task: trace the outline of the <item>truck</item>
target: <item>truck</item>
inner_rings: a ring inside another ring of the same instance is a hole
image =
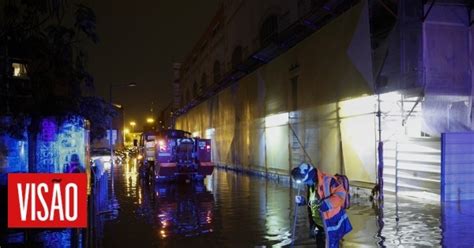
[[[156,149],[155,149],[157,137],[159,136],[159,133],[154,131],[149,131],[141,134],[140,138],[139,155],[140,160],[153,163],[156,157],[155,155]]]
[[[155,148],[154,171],[155,181],[159,183],[180,180],[191,181],[202,181],[207,176],[212,175],[214,169],[214,165],[211,154],[211,140],[198,137],[192,137],[191,133],[182,130],[171,129],[160,131],[155,141]]]

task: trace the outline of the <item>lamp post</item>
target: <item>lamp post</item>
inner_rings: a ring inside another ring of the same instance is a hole
[[[110,161],[111,165],[111,176],[113,179],[114,163],[114,157],[113,144],[112,140],[113,136],[112,131],[113,133],[113,120],[114,119],[110,118],[109,141],[109,148],[111,153],[111,157]],[[112,98],[112,89],[115,87],[134,87],[137,85],[134,83],[129,83],[127,84],[109,84],[109,102],[111,107],[113,107]]]

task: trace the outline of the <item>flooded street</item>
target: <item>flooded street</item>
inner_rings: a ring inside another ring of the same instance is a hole
[[[474,248],[474,1],[380,0],[289,0],[131,1],[4,0],[0,12],[0,248],[79,248],[234,247],[238,248],[297,247],[359,248],[374,247],[435,247]]]
[[[184,247],[188,246],[229,247],[260,247],[285,246],[291,243],[291,228],[293,217],[294,192],[286,186],[261,178],[223,170],[218,170],[202,184],[172,185],[149,185],[138,178],[134,163],[115,168],[114,193],[120,209],[115,219],[104,222],[103,239],[98,243],[105,247],[127,246],[148,247]],[[377,210],[368,200],[354,197],[353,205],[348,211],[354,229],[344,240],[343,247],[381,247],[406,246],[429,247],[441,246],[442,237],[441,220],[441,213],[439,205],[413,201],[401,200],[397,210],[393,197],[387,196],[382,218],[377,217]],[[297,233],[294,247],[314,247],[314,241],[308,238],[307,217],[305,208],[298,208]]]
[[[281,245],[288,244],[290,240],[291,213],[289,208],[292,204],[290,192],[287,188],[261,179],[218,170],[202,184],[174,185],[148,185],[142,181],[138,180],[135,170],[125,167],[117,169],[115,184],[115,193],[120,205],[120,212],[117,219],[106,223],[104,229],[104,246],[111,247],[124,244],[137,245],[144,247],[156,247],[164,245],[173,247],[199,244],[220,247],[236,246],[243,247]]]
[[[114,181],[110,180],[108,173],[104,173],[100,180],[95,183],[95,194],[89,202],[89,221],[87,229],[12,229],[1,233],[0,246],[6,247],[178,247],[290,247],[292,226],[294,215],[294,196],[297,192],[282,184],[259,177],[218,169],[202,183],[156,185],[145,182],[138,177],[136,164],[133,162],[116,166],[114,172]],[[454,202],[441,206],[435,202],[430,203],[425,200],[410,200],[400,197],[397,205],[393,196],[386,196],[384,208],[382,212],[365,198],[352,195],[352,207],[347,212],[354,228],[343,240],[341,247],[472,247],[474,243],[472,232],[474,225],[474,202]],[[299,206],[294,247],[316,247],[315,241],[309,238],[306,208]]]

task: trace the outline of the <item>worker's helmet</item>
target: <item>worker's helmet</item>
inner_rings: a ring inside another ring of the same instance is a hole
[[[294,168],[291,172],[291,175],[294,180],[305,183],[309,181],[312,181],[314,178],[316,170],[311,164],[302,162],[299,166]]]

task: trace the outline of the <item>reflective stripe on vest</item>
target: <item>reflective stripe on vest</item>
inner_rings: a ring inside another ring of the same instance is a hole
[[[336,226],[332,226],[328,227],[330,226],[327,227],[327,231],[337,231],[340,227],[342,224],[348,217],[346,213],[343,214],[345,215],[342,215]]]
[[[335,194],[336,194],[344,200],[345,200],[346,194],[345,192],[335,192]]]
[[[324,177],[324,195],[325,193],[324,197],[329,197],[331,195],[330,188],[331,179],[333,178],[329,177],[325,176],[327,177]]]

